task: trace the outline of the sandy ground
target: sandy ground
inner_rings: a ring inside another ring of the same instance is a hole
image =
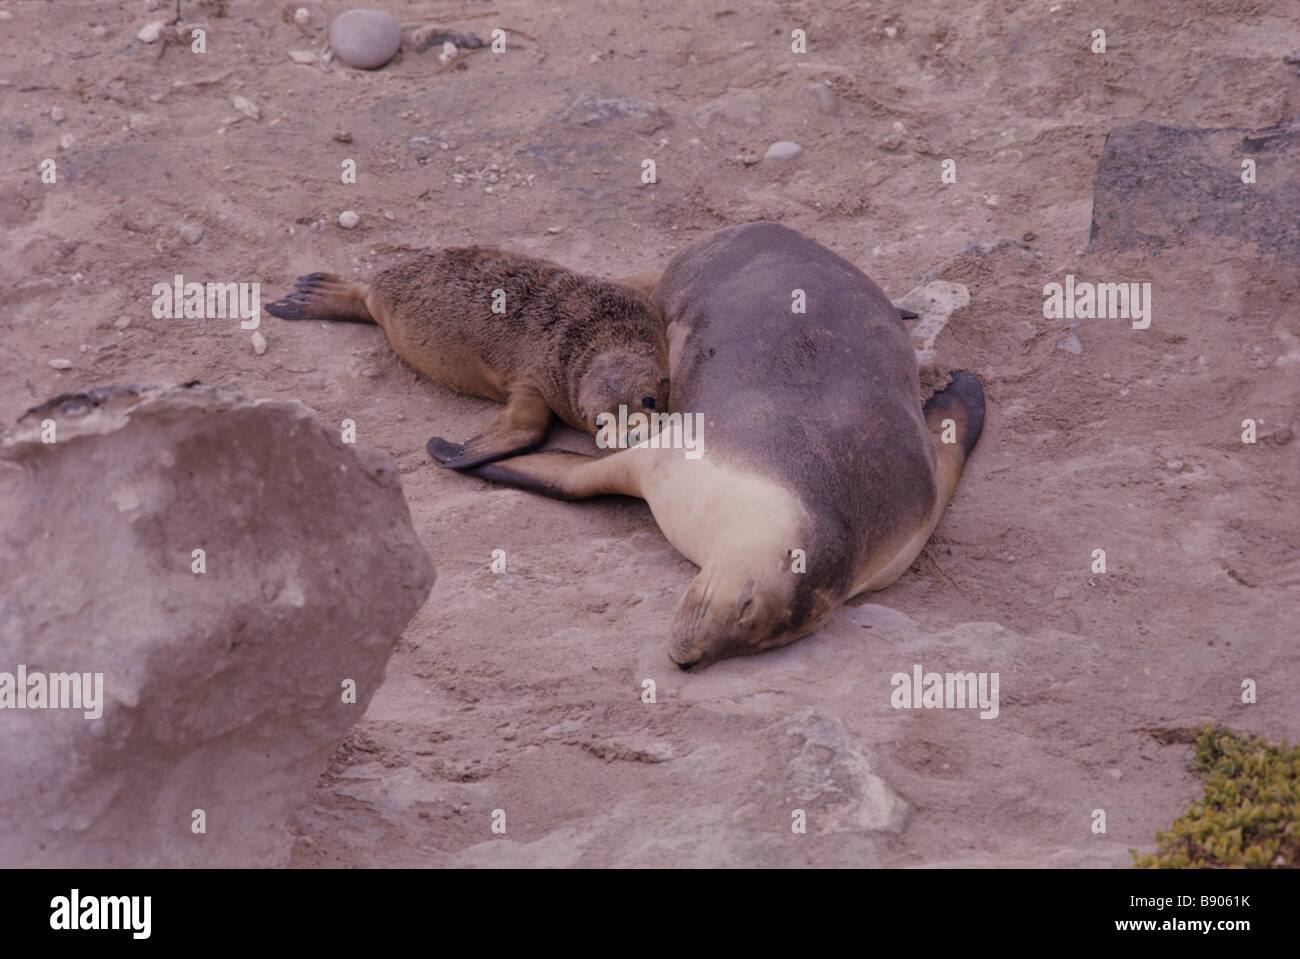
[[[1261,127],[1300,113],[1300,80],[1281,58],[1300,43],[1300,3],[1157,0],[1151,3],[869,2],[385,4],[406,25],[435,18],[480,36],[511,27],[506,55],[479,52],[439,73],[436,48],[371,73],[293,63],[289,50],[321,50],[326,23],[349,5],[306,3],[312,20],[301,30],[272,2],[181,3],[184,24],[206,26],[208,53],[134,40],[173,4],[4,2],[0,104],[0,422],[57,393],[116,382],[238,381],[254,396],[297,398],[396,456],[416,526],[437,564],[438,582],[390,661],[387,680],[295,821],[294,866],[529,865],[1124,865],[1199,794],[1187,744],[1162,745],[1146,729],[1217,722],[1274,740],[1300,738],[1298,443],[1277,442],[1300,426],[1300,323],[1294,267],[1250,246],[1195,240],[1161,254],[1087,254],[1094,169],[1108,129],[1139,118],[1174,125]],[[236,321],[153,319],[151,286],[172,279],[262,282],[265,303],[312,269],[364,276],[394,247],[491,243],[610,277],[661,268],[679,248],[718,226],[765,217],[828,244],[899,298],[929,273],[970,291],[935,343],[934,366],[976,371],[988,392],[986,430],[933,540],[897,584],[843,609],[822,632],[785,649],[681,674],[663,652],[668,621],[695,569],[669,547],[641,501],[554,502],[437,469],[423,449],[431,434],[466,439],[494,414],[492,403],[450,393],[401,364],[375,328],[262,320],[268,351],[257,357]],[[1069,325],[1042,317],[1043,285],[1070,274],[1093,281],[1152,281],[1155,319],[1147,331],[1118,320],[1083,321],[1078,355],[1058,347]],[[1001,713],[891,709],[889,677],[912,667],[999,672]],[[579,95],[648,98],[664,113],[588,124],[564,109]],[[759,95],[762,116],[697,124],[696,112],[719,96]],[[781,139],[804,147],[797,161],[743,163]],[[809,84],[834,91],[835,113],[824,113]],[[942,159],[957,160],[958,183],[939,184]],[[1241,443],[1241,420],[1256,419],[1261,442]],[[790,53],[791,29],[807,30],[808,53]],[[1089,53],[1089,34],[1105,28],[1109,52]],[[39,182],[41,159],[57,161],[57,184]],[[256,121],[231,107],[236,95],[260,107]],[[339,182],[343,159],[356,159],[358,183]],[[656,159],[658,183],[640,183],[644,158]],[[1242,679],[1258,684],[1258,703],[1241,703]],[[794,808],[807,812],[807,834],[790,831]],[[507,552],[505,575],[487,568],[496,548]],[[189,221],[205,230],[192,246],[178,232]],[[361,215],[352,231],[335,224],[345,208]],[[642,680],[656,680],[656,703],[641,702]],[[1108,556],[1104,575],[1089,569],[1096,548]],[[490,830],[495,809],[506,811],[506,834]]]

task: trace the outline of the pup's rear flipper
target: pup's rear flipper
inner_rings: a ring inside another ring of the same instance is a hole
[[[266,309],[271,315],[290,320],[316,319],[373,324],[377,322],[365,303],[369,288],[366,284],[355,284],[343,280],[336,275],[327,273],[313,273],[298,278],[294,292],[268,305]]]

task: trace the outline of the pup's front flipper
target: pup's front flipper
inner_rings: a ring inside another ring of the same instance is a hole
[[[510,391],[504,408],[484,431],[459,447],[455,455],[445,459],[439,458],[443,465],[449,468],[461,470],[477,467],[508,457],[530,452],[540,446],[545,439],[552,413],[546,401],[534,387],[520,386]]]

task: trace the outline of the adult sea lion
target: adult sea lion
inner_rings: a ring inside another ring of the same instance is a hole
[[[657,450],[649,442],[599,458],[550,451],[513,458],[472,470],[474,475],[567,500],[614,492],[644,497],[668,540],[700,569],[674,614],[668,651],[683,669],[788,643],[817,630],[848,597],[890,585],[913,561],[936,525],[983,426],[983,392],[975,376],[961,371],[921,408],[917,363],[907,330],[885,294],[854,266],[815,241],[778,224],[761,222],[722,229],[696,242],[672,259],[651,296],[668,321],[672,412],[703,415],[703,455],[692,460],[671,447],[682,431],[681,418],[660,423]],[[440,462],[456,452],[457,446],[435,437],[427,448]],[[801,291],[807,312],[793,312]]]
[[[409,364],[447,387],[504,402],[505,407],[482,433],[468,441],[445,465],[463,469],[534,449],[544,441],[553,414],[576,428],[595,433],[601,413],[617,414],[621,404],[631,410],[663,411],[668,401],[667,351],[662,318],[646,294],[634,286],[581,275],[548,261],[479,247],[419,251],[401,256],[367,283],[351,283],[330,273],[314,273],[299,278],[294,292],[266,307],[269,314],[286,319],[325,319],[379,324],[397,353]]]

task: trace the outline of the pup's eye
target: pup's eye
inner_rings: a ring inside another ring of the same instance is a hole
[[[650,410],[654,410],[656,407],[656,402],[653,396],[646,396],[641,400],[643,408]]]

